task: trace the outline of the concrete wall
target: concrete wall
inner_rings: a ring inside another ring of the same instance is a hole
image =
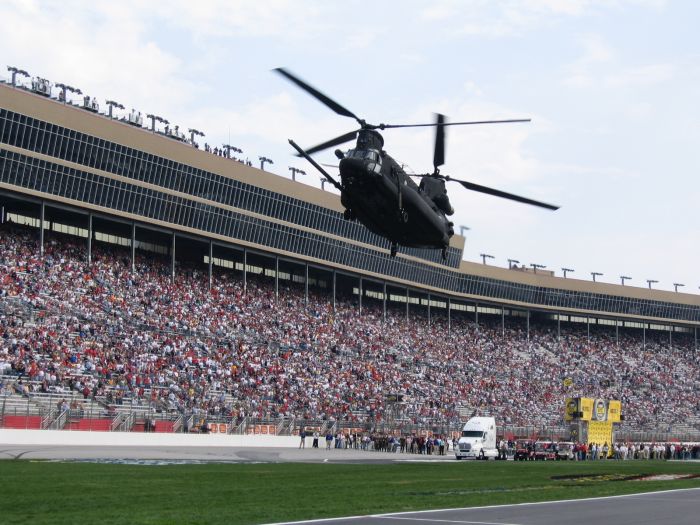
[[[199,446],[208,447],[299,447],[299,436],[201,434],[141,433],[107,432],[68,431],[54,430],[30,430],[0,429],[0,446],[5,445],[50,446],[54,445],[89,446],[179,447],[195,447]],[[307,444],[311,445],[310,437]]]

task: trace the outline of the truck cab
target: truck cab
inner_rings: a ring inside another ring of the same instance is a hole
[[[498,457],[498,453],[496,437],[496,425],[494,417],[473,417],[464,425],[461,436],[455,449],[455,456],[457,460],[470,458],[477,459],[486,459]]]

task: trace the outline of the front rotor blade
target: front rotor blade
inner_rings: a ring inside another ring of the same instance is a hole
[[[353,118],[359,122],[360,120],[356,115],[311,86],[283,68],[276,68],[274,70],[310,94],[338,114],[352,118]]]
[[[451,177],[445,177],[445,180],[457,182],[467,189],[482,193],[491,195],[511,200],[544,208],[552,210],[556,210],[560,207],[549,204],[516,195],[499,190],[483,186],[473,183],[456,179],[452,179]]]
[[[438,126],[442,127],[447,126],[470,125],[506,123],[512,123],[529,122],[532,120],[528,118],[529,119],[518,119],[496,120],[475,121],[457,122],[445,122],[441,124],[437,123],[415,124],[381,124],[377,127],[381,129],[399,128],[422,127],[433,127]]]
[[[438,167],[444,165],[445,147],[445,131],[444,127],[445,123],[445,116],[441,114],[436,114],[436,124],[435,122],[436,130],[434,156],[434,169],[437,174]]]
[[[309,155],[311,155],[315,153],[347,142],[353,140],[357,137],[357,131],[353,131],[343,135],[330,140],[321,144],[315,146],[304,151]],[[302,155],[297,154],[298,157]]]

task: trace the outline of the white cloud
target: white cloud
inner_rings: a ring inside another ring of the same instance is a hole
[[[674,65],[670,64],[649,64],[638,66],[625,68],[619,72],[610,74],[605,77],[605,82],[608,86],[615,87],[630,87],[655,84],[673,79],[676,69]]]

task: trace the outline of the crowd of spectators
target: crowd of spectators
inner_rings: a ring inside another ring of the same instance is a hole
[[[555,326],[533,326],[528,333],[517,323],[505,327],[453,317],[449,333],[444,319],[413,316],[407,321],[404,311],[389,311],[384,321],[381,307],[364,305],[361,316],[353,299],[333,303],[323,292],[311,293],[306,303],[303,289],[283,284],[277,298],[272,281],[249,278],[245,290],[239,273],[216,271],[210,290],[206,267],[179,266],[172,281],[169,262],[139,251],[133,273],[128,253],[113,245],[93,243],[92,264],[86,264],[85,239],[52,234],[45,241],[45,254],[40,257],[36,229],[3,225],[0,236],[0,374],[18,376],[44,390],[69,389],[116,404],[131,403],[176,412],[201,411],[214,416],[282,417],[367,422],[403,422],[417,425],[458,424],[468,412],[494,415],[501,425],[548,426],[561,424],[565,397],[579,396],[621,399],[626,423],[630,428],[656,431],[693,421],[700,408],[700,353],[694,351],[693,339],[656,340],[629,333],[587,335],[585,326],[563,330],[559,338]],[[387,393],[404,396],[400,406],[387,400]]]

